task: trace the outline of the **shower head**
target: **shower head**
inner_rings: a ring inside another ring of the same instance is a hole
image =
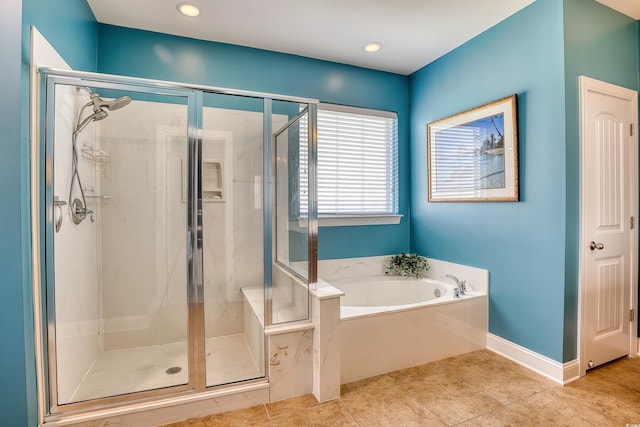
[[[125,96],[111,100],[103,100],[98,93],[90,91],[92,90],[85,86],[76,86],[77,91],[82,89],[89,93],[90,101],[83,106],[79,113],[76,127],[74,131],[75,135],[79,134],[89,123],[101,120],[107,117],[109,113],[105,110],[113,111],[124,107],[130,103],[132,99],[128,96]],[[92,107],[94,112],[83,120],[81,120],[84,110],[88,107]]]
[[[129,104],[131,102],[131,98],[128,96],[124,96],[113,100],[107,101],[101,98],[98,93],[91,93],[90,97],[94,107],[94,111],[97,112],[97,109],[105,108],[112,111],[122,108]]]

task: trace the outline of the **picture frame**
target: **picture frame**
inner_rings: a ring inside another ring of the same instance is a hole
[[[439,120],[429,123],[427,129],[428,202],[510,202],[519,200],[518,179],[517,97],[515,94]]]

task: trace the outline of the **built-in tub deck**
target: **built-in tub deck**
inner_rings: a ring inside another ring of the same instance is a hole
[[[346,260],[320,261],[319,266],[320,277],[346,293],[341,302],[340,327],[340,380],[342,384],[486,348],[488,321],[488,271],[467,266],[429,259],[431,267],[422,282],[429,285],[420,285],[409,279],[385,276],[384,269],[388,257],[372,257]],[[450,273],[468,284],[468,292],[459,298],[455,298],[453,281],[439,278]],[[441,293],[439,297],[434,294],[436,288]],[[407,284],[409,289],[402,289],[403,284]]]
[[[342,384],[486,348],[488,321],[488,271],[430,259],[431,268],[423,282],[429,284],[417,292],[418,300],[413,300],[416,289],[408,290],[402,288],[403,284],[408,288],[422,287],[408,279],[384,276],[385,256],[359,259],[319,261],[320,274],[327,273],[311,289],[312,307],[317,308],[316,302],[342,295],[340,305],[322,315],[316,310],[309,314],[309,328],[332,324],[332,336],[327,336],[325,327],[323,342],[332,343],[330,352],[339,357],[339,374],[335,379]],[[264,291],[262,287],[248,287],[242,289],[245,299],[245,328],[264,328]],[[468,292],[459,298],[455,297],[454,284],[439,278],[446,274],[452,274],[467,282]],[[300,319],[300,312],[280,306],[274,313],[274,323]],[[361,301],[353,302],[353,293],[360,293]],[[258,352],[263,343],[254,343],[252,347]],[[267,335],[273,333],[271,326],[266,330]],[[314,328],[314,343],[316,335],[320,330]],[[347,284],[361,289],[348,288]],[[373,271],[378,277],[370,277]],[[324,318],[328,312],[331,319]]]

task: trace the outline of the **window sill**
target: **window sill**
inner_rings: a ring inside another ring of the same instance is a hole
[[[387,214],[383,214],[381,215],[352,215],[330,216],[322,216],[318,218],[318,226],[321,227],[356,226],[373,225],[392,225],[399,224],[403,215]],[[307,227],[307,218],[298,218],[298,225],[301,227]]]

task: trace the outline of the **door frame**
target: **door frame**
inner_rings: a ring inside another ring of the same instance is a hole
[[[634,318],[630,325],[629,340],[629,356],[639,356],[638,321],[638,230],[640,226],[638,217],[639,185],[638,134],[638,96],[636,91],[594,79],[584,76],[579,76],[579,133],[580,169],[580,185],[579,218],[580,222],[579,247],[578,312],[578,357],[580,368],[580,378],[586,374],[587,362],[585,355],[585,340],[583,336],[587,313],[584,308],[586,303],[586,289],[585,282],[586,278],[587,246],[589,239],[586,228],[586,216],[583,206],[587,191],[585,183],[586,176],[585,172],[588,168],[585,150],[583,149],[587,123],[586,112],[587,93],[601,93],[614,96],[629,101],[631,106],[631,123],[633,131],[631,138],[631,144],[630,178],[631,183],[630,196],[631,216],[635,218],[635,228],[630,237],[630,254],[631,260],[629,264],[631,269],[630,305],[627,309],[634,309]]]

